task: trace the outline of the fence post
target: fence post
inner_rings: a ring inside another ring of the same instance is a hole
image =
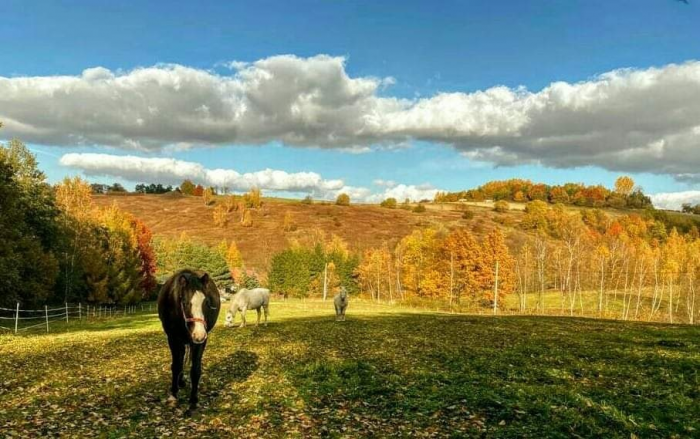
[[[19,310],[20,304],[21,303],[17,302],[16,310],[15,323],[15,328],[14,333],[17,334],[18,330],[18,326]]]
[[[68,313],[68,305],[66,301],[65,305],[66,315],[66,322],[68,323],[69,318]]]
[[[46,328],[47,334],[49,331],[49,327],[48,312],[48,308],[46,304],[45,307],[45,312]]]
[[[497,308],[498,302],[497,304],[498,296],[498,286],[499,266],[499,262],[497,259],[495,267],[495,273],[494,294],[494,306],[493,310],[494,316],[497,312]]]

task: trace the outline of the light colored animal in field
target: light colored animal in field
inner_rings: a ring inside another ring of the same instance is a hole
[[[346,310],[348,306],[349,298],[346,289],[343,287],[341,287],[340,291],[334,298],[334,303],[336,314],[336,321],[345,321],[345,316]]]
[[[264,311],[265,320],[263,324],[267,325],[270,294],[269,289],[261,288],[248,289],[243,288],[230,298],[230,305],[227,313],[225,327],[233,326],[236,313],[240,312],[242,320],[240,327],[246,327],[246,312],[249,310],[257,310],[257,321],[256,326],[260,324],[261,311],[261,307]]]

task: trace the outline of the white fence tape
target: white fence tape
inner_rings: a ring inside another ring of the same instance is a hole
[[[0,333],[7,331],[15,333],[41,327],[45,328],[46,333],[50,331],[51,324],[66,323],[77,320],[81,322],[86,322],[110,318],[123,317],[138,311],[152,310],[152,303],[145,309],[144,305],[118,306],[68,305],[54,308],[34,309],[21,309],[18,304],[16,308],[8,308],[0,307],[0,322],[11,326],[0,325]]]

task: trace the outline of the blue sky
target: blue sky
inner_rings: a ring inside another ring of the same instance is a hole
[[[237,73],[224,66],[231,61],[255,62],[279,55],[294,55],[302,60],[322,54],[345,58],[344,70],[349,78],[394,78],[391,82],[378,86],[374,96],[418,101],[444,93],[471,94],[501,85],[515,91],[520,85],[534,94],[558,81],[574,84],[620,68],[646,69],[700,60],[700,4],[691,0],[689,5],[673,0],[462,2],[260,1],[252,2],[4,1],[2,9],[0,78],[78,76],[87,68],[103,67],[120,76],[140,67],[175,64],[228,77]],[[538,156],[532,161],[478,160],[470,141],[480,142],[483,137],[460,137],[456,149],[452,140],[436,139],[433,132],[423,136],[407,134],[398,147],[385,147],[383,137],[368,143],[370,151],[360,154],[313,141],[291,147],[283,138],[252,142],[244,138],[184,150],[166,147],[131,150],[105,141],[66,142],[64,136],[27,138],[52,182],[80,170],[59,165],[59,157],[67,153],[99,153],[173,158],[198,163],[207,168],[227,168],[246,173],[268,168],[294,172],[314,172],[326,179],[342,179],[346,185],[377,189],[374,179],[452,190],[468,188],[496,178],[522,177],[551,183],[573,181],[611,185],[617,175],[628,172],[649,192],[674,192],[696,188],[696,179],[679,177],[687,173],[681,166],[664,170],[635,161],[618,167],[601,160],[556,161],[540,164]],[[7,122],[0,138],[23,133]],[[134,182],[111,175],[89,177],[101,181],[120,180],[131,186]],[[25,122],[3,112],[2,106],[15,103],[0,98],[0,117]],[[533,160],[530,144],[526,158]],[[503,138],[495,135],[493,147]]]

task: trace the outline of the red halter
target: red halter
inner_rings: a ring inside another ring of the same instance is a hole
[[[204,326],[206,331],[207,327],[207,324],[205,319],[194,317],[187,317],[187,316],[184,310],[184,306],[181,302],[181,308],[183,317],[186,323],[202,323]]]

